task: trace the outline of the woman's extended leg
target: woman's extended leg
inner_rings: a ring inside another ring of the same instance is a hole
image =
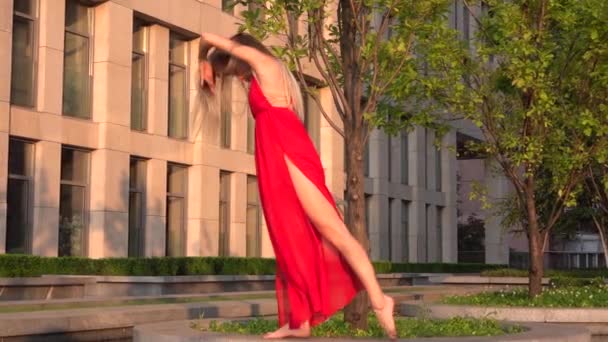
[[[297,195],[307,215],[323,237],[329,241],[344,257],[358,277],[369,295],[372,306],[379,320],[389,337],[395,338],[396,334],[393,315],[394,303],[393,299],[385,295],[380,287],[375,275],[375,272],[366,252],[358,242],[349,232],[343,221],[321,192],[285,155],[285,160]]]

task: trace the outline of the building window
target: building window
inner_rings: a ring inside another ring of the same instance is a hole
[[[442,191],[442,164],[441,151],[441,147],[435,147],[435,180],[436,190],[438,191]]]
[[[463,20],[463,38],[467,47],[470,45],[470,38],[471,40],[470,33],[470,14],[468,6],[466,5],[464,1],[462,3],[463,16],[462,14]]]
[[[320,112],[312,96],[308,94],[305,94],[304,99],[304,124],[311,139],[312,140],[317,151],[320,152]]]
[[[234,15],[234,7],[235,3],[234,0],[222,0],[221,3],[221,7],[222,11],[228,14],[233,15]]]
[[[438,206],[436,210],[437,210],[437,229],[436,242],[437,254],[436,252],[437,258],[436,262],[442,262],[443,256],[443,244],[442,246],[443,238],[443,211],[444,213],[443,207]]]
[[[61,173],[60,196],[60,209],[59,241],[58,256],[85,256],[85,239],[86,217],[90,163],[90,152],[72,148],[64,147],[61,154]]]
[[[254,154],[255,150],[255,122],[251,114],[252,113],[248,113],[247,118],[247,153]]]
[[[166,256],[182,256],[184,253],[184,240],[186,216],[186,200],[187,178],[187,167],[174,164],[167,164],[167,205],[166,242]]]
[[[145,188],[146,181],[145,177],[146,171],[146,162],[140,158],[130,158],[129,187],[129,202],[128,255],[130,257],[140,257],[144,256],[144,228]]]
[[[401,132],[400,139],[400,150],[401,172],[401,183],[406,185],[409,184],[409,153],[408,148],[409,150],[408,139],[408,132]]]
[[[15,253],[24,254],[30,252],[31,230],[31,203],[33,187],[34,144],[25,141],[14,139],[10,139],[9,144],[7,198],[7,215],[6,238],[6,253]]]
[[[393,208],[394,202],[395,202],[393,198],[389,198],[388,203],[388,225],[387,240],[387,260],[392,261],[393,259],[392,243],[393,237],[393,231],[392,227],[393,223]]]
[[[64,65],[63,92],[63,114],[70,116],[87,119],[91,117],[91,90],[92,68],[90,62],[90,45],[92,26],[92,17],[90,9],[74,0],[66,1],[65,28]]]
[[[393,140],[391,136],[387,134],[387,172],[387,179],[389,183],[392,181],[392,170],[393,166],[392,155],[392,144]]]
[[[170,39],[169,76],[169,110],[168,135],[174,138],[183,139],[187,139],[188,113],[187,91],[188,93],[187,70],[188,43],[183,37],[171,32]]]
[[[369,228],[371,224],[371,214],[372,210],[371,205],[371,195],[366,194],[364,198],[365,212],[365,226],[366,232],[369,237]]]
[[[254,176],[247,176],[247,198],[246,221],[246,255],[249,257],[257,257],[261,256],[261,213],[259,199],[257,178]]]
[[[222,171],[220,173],[219,185],[220,189],[219,196],[219,239],[218,256],[229,256],[229,251],[230,217],[230,181],[231,173]]]
[[[14,0],[14,7],[12,43],[11,102],[12,104],[29,107],[34,107],[35,81],[36,33],[36,26],[37,8],[35,0]]]
[[[364,149],[364,154],[363,158],[364,166],[364,175],[365,177],[369,177],[370,175],[370,153],[369,138],[368,140],[365,144]]]
[[[224,148],[231,148],[231,130],[232,126],[231,122],[232,110],[232,77],[224,77],[221,83],[221,94],[222,94],[220,102],[220,146]]]
[[[131,129],[139,131],[145,131],[147,126],[147,62],[148,40],[148,31],[146,26],[138,19],[134,17],[133,28],[133,43],[132,58],[131,81]]]
[[[409,262],[409,202],[402,199],[401,204],[401,219],[402,241],[402,262]]]
[[[423,128],[424,137],[423,141],[424,141],[423,165],[424,170],[423,174],[424,178],[425,189],[429,189],[429,177],[427,173],[428,173],[429,168],[428,164],[429,160],[428,156],[429,152],[429,145],[428,132],[426,128]]]

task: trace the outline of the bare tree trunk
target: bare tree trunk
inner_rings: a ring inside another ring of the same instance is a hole
[[[530,298],[534,298],[542,292],[542,282],[544,263],[543,251],[544,237],[539,228],[537,212],[534,195],[534,189],[535,185],[533,176],[529,175],[526,180],[525,184],[526,206],[529,229],[528,227],[529,232],[528,236],[530,256],[529,281],[529,294]]]
[[[362,163],[363,150],[363,141],[361,132],[355,129],[347,128],[345,132],[346,165],[345,166],[347,180],[346,191],[346,197],[347,204],[345,216],[346,223],[354,237],[363,247],[369,254],[369,245],[365,223],[365,206],[364,179]],[[356,328],[363,329],[367,329],[367,317],[369,310],[369,299],[366,292],[362,291],[345,309],[345,320]]]

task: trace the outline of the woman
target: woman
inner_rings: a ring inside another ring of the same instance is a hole
[[[234,76],[250,84],[249,102],[255,121],[255,157],[260,196],[277,263],[276,286],[280,327],[277,331],[267,334],[265,338],[306,337],[310,335],[310,327],[319,324],[349,303],[362,287],[368,292],[374,313],[390,338],[396,337],[393,315],[394,300],[383,293],[376,279],[372,265],[365,251],[348,231],[325,184],[324,173],[319,157],[299,117],[303,116],[302,97],[296,80],[283,63],[273,56],[264,45],[248,34],[238,34],[229,39],[207,33],[202,36],[202,45],[199,61],[202,87],[207,96],[215,94],[215,77]]]

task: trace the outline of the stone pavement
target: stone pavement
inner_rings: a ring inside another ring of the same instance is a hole
[[[276,315],[276,304],[272,291],[263,291],[254,293],[265,298],[247,299],[238,299],[238,296],[249,295],[253,293],[220,293],[195,296],[132,297],[115,299],[117,306],[101,306],[103,302],[98,300],[100,307],[96,307],[56,310],[48,310],[48,305],[59,302],[65,304],[74,303],[74,300],[49,301],[42,303],[38,301],[31,304],[41,305],[43,310],[39,311],[0,313],[0,340],[4,337],[58,333],[72,333],[95,330],[129,329],[138,324],[205,318],[233,318],[259,316]],[[415,287],[408,286],[402,287],[386,288],[397,301],[410,300],[432,300],[448,293],[478,292],[486,287],[476,286],[460,286],[456,287],[432,286]],[[185,298],[191,298],[195,297],[208,301],[181,303],[137,305],[121,305],[121,301],[150,299],[155,298]],[[213,300],[218,297],[227,298],[236,298],[231,300]],[[96,303],[93,299],[88,303]],[[22,300],[19,304],[26,305]]]

